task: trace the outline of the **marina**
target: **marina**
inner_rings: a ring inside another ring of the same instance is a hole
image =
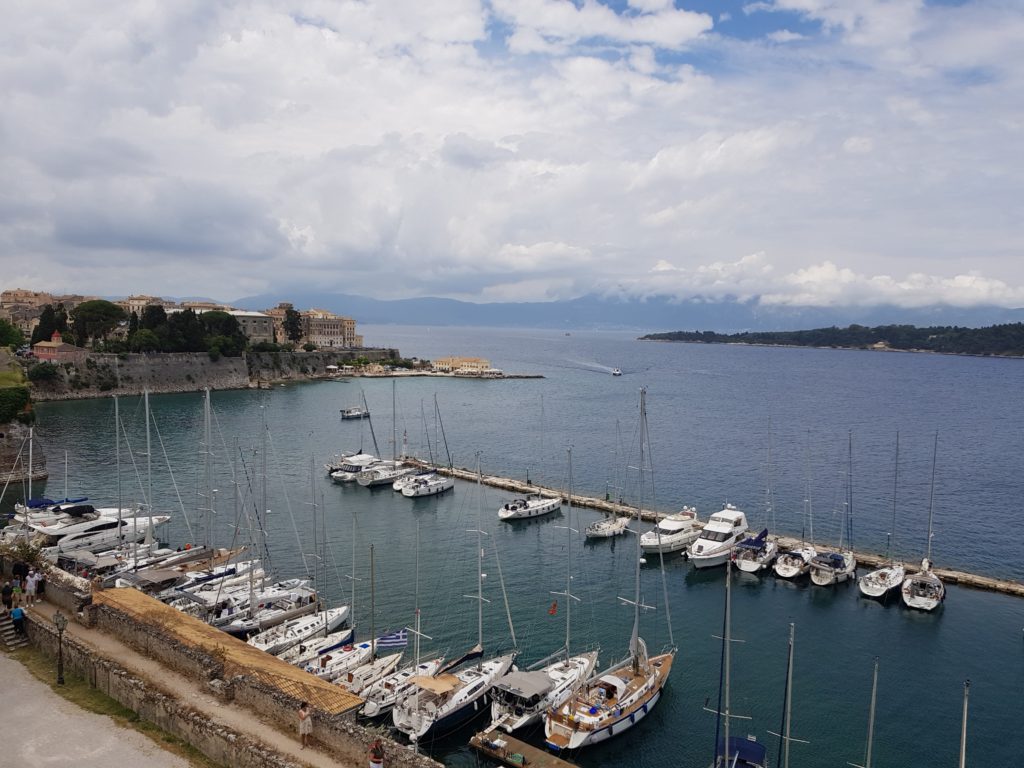
[[[274,578],[315,575],[327,605],[351,604],[357,643],[411,625],[416,542],[422,540],[423,581],[431,586],[421,595],[424,656],[457,658],[476,637],[476,604],[463,596],[476,591],[476,564],[467,561],[481,493],[485,595],[492,602],[482,620],[494,653],[518,649],[517,667],[527,667],[559,646],[564,630],[565,598],[552,599],[551,591],[565,591],[566,507],[536,518],[500,522],[497,510],[519,495],[565,498],[565,443],[574,443],[573,506],[579,508],[574,559],[572,633],[579,651],[600,648],[600,671],[624,657],[629,611],[616,598],[634,593],[635,532],[607,539],[584,538],[584,530],[596,521],[625,518],[641,533],[663,516],[693,505],[701,522],[730,503],[745,512],[751,532],[763,525],[763,476],[755,462],[764,445],[760,434],[747,440],[747,470],[730,474],[733,451],[715,453],[715,441],[702,440],[704,459],[685,442],[665,443],[666,423],[680,420],[678,409],[664,415],[666,395],[656,376],[650,400],[655,471],[678,455],[680,472],[661,472],[657,495],[639,506],[635,487],[609,470],[611,449],[592,450],[605,433],[589,427],[608,418],[585,407],[573,413],[588,440],[567,427],[552,394],[545,397],[543,431],[493,414],[529,414],[538,392],[517,387],[554,386],[560,369],[552,367],[545,379],[490,390],[472,382],[449,381],[438,393],[448,440],[456,457],[480,452],[485,457],[482,489],[471,470],[455,470],[454,489],[443,495],[409,499],[385,487],[332,484],[321,468],[330,455],[358,449],[363,423],[339,419],[338,387],[328,383],[260,392],[213,393],[213,435],[204,436],[201,401],[194,395],[160,396],[151,402],[163,442],[152,452],[169,456],[181,488],[192,486],[185,512],[162,502],[157,510],[172,514],[161,537],[175,546],[209,540],[218,547],[240,544],[229,464],[221,447],[214,451],[212,492],[203,479],[204,444],[238,445],[242,506],[252,506],[264,458],[267,465],[267,541]],[[861,705],[869,692],[850,668],[865,654],[880,656],[878,753],[907,764],[905,739],[884,724],[884,715],[916,705],[927,690],[929,719],[938,728],[956,730],[960,685],[970,675],[976,700],[1011,697],[1023,678],[1019,663],[1021,604],[1013,589],[1013,561],[990,566],[982,553],[960,548],[960,557],[979,566],[978,589],[965,589],[971,569],[949,568],[947,602],[933,614],[904,610],[897,594],[886,604],[861,598],[851,583],[826,587],[743,573],[734,573],[734,634],[747,642],[734,653],[735,694],[758,724],[756,736],[775,751],[771,735],[784,681],[784,643],[792,620],[803,639],[795,664],[795,690],[829,686],[842,692],[829,700],[793,701],[798,734],[856,760],[863,729],[846,727],[840,713]],[[717,690],[723,568],[694,569],[679,553],[665,557],[665,578],[679,658],[656,708],[630,731],[566,757],[582,767],[707,765],[715,725],[699,705]],[[40,412],[40,432],[56,423],[70,451],[71,488],[88,484],[90,495],[108,502],[115,495],[109,442],[111,402],[47,404]],[[434,440],[433,423],[401,417],[435,394],[433,388],[414,389],[420,379],[398,384],[397,429],[391,423],[392,382],[364,383],[379,435],[407,433],[410,453],[425,457],[424,431]],[[859,485],[856,549],[863,572],[886,559],[861,550],[885,546],[884,519],[891,511],[891,449],[876,474],[890,478],[871,499],[873,481]],[[797,447],[806,440],[779,430],[778,539],[784,548],[800,541],[791,509],[801,506],[804,474]],[[640,576],[645,631],[652,658],[672,644],[667,634],[657,553],[648,552]],[[467,741],[486,724],[477,721],[458,732],[424,739],[419,748],[452,767],[476,764]],[[944,512],[954,505],[940,470],[934,558],[945,567],[960,530]],[[815,541],[830,540],[832,532],[831,475],[816,488]],[[565,375],[564,386],[598,399],[612,397],[606,386],[582,372]],[[636,387],[626,386],[611,400],[628,436],[635,413]],[[996,729],[1010,727],[1011,712],[996,711],[992,718],[972,724],[972,737],[989,743]],[[138,405],[126,398],[120,403],[132,445],[142,445]],[[377,545],[375,623],[370,616],[367,547]],[[909,446],[921,445],[925,502],[932,436],[909,436]],[[176,495],[166,472],[154,469],[154,498],[171,500]],[[978,626],[985,626],[986,653],[970,653]],[[147,482],[127,481],[124,499],[136,501]],[[514,737],[543,752],[543,737],[526,731]],[[919,551],[901,550],[909,569],[926,552],[922,534]],[[325,553],[314,569],[312,531]],[[694,736],[681,743],[671,737],[683,724]],[[504,624],[507,611],[515,621],[515,641]],[[836,429],[836,447],[845,449],[846,430]],[[786,448],[799,459],[787,475]],[[353,602],[349,574],[362,583]],[[906,515],[923,533],[927,518]],[[986,518],[974,516],[959,525],[986,525]],[[633,466],[625,447],[616,465]],[[874,478],[868,461],[857,477]],[[260,419],[266,418],[266,447],[262,446]],[[600,381],[629,382],[630,365],[623,376]],[[714,428],[728,431],[730,422],[719,418]],[[876,439],[854,429],[854,440]],[[311,494],[320,513],[313,524]],[[850,663],[834,664],[838,652]]]

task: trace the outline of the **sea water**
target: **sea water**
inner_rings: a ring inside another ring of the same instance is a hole
[[[402,451],[461,466],[565,488],[571,447],[575,492],[673,512],[684,504],[696,506],[702,519],[730,502],[746,512],[752,526],[834,543],[851,512],[855,547],[916,561],[925,553],[934,438],[938,432],[933,558],[937,565],[1019,580],[1024,575],[1024,543],[1020,539],[1024,361],[846,350],[642,343],[629,333],[404,328],[363,328],[368,344],[397,346],[405,357],[483,356],[508,373],[540,374],[545,378],[484,381],[467,379],[355,379],[213,394],[212,442],[203,444],[203,407],[200,393],[152,396],[151,454],[147,455],[141,398],[121,398],[120,496],[126,506],[144,500],[151,481],[154,510],[174,515],[161,537],[179,545],[210,540],[215,545],[248,544],[257,512],[271,566],[281,576],[312,575],[332,602],[351,602],[354,588],[357,635],[411,626],[417,599],[422,610],[424,650],[455,656],[476,643],[477,516],[486,534],[483,544],[485,647],[494,652],[512,647],[501,587],[506,591],[522,666],[552,653],[564,640],[566,563],[573,573],[572,643],[577,650],[600,647],[602,667],[625,655],[634,611],[616,597],[632,598],[637,543],[633,537],[589,543],[566,529],[571,520],[563,513],[520,523],[499,523],[496,511],[508,494],[461,481],[445,496],[410,501],[391,491],[330,483],[322,465],[340,450]],[[796,624],[792,766],[863,762],[873,659],[880,660],[875,740],[876,765],[955,765],[964,680],[971,678],[970,756],[1008,764],[1020,741],[1015,737],[1024,714],[1024,600],[952,587],[936,614],[860,599],[854,583],[831,589],[735,574],[732,711],[752,719],[734,721],[732,732],[755,735],[775,755],[780,727],[789,623]],[[643,567],[641,632],[653,654],[673,642],[679,648],[669,687],[648,719],[617,738],[573,757],[582,766],[706,766],[712,760],[718,697],[725,570],[696,571],[678,556],[666,560],[667,607],[655,557]],[[63,495],[65,451],[70,495],[88,495],[95,503],[117,504],[118,477],[112,400],[39,404],[37,433],[52,470],[48,493]],[[640,499],[637,440],[639,387],[647,387],[651,471]],[[448,765],[473,765],[467,731],[426,746]],[[371,422],[341,421],[338,412],[367,398]],[[853,510],[845,507],[848,436],[853,442]],[[599,515],[589,510],[574,512],[571,527],[579,531]],[[375,545],[374,604],[370,615],[369,546]],[[773,491],[773,516],[765,504],[769,480]]]

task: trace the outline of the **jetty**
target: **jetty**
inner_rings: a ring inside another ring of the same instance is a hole
[[[1024,598],[1024,582],[985,576],[957,570],[933,567],[933,572],[945,583],[1016,596]],[[654,523],[671,513],[652,510],[638,511],[636,507],[606,499],[581,495],[573,493],[573,506],[593,509],[612,516],[625,516],[644,521]],[[545,498],[559,498],[567,502],[568,496],[565,491],[549,488],[510,478],[484,474],[479,478],[482,483],[518,495],[538,495]],[[886,556],[870,552],[854,551],[859,567],[872,569],[884,566],[889,560]],[[470,469],[435,467],[434,471],[469,482],[477,482],[477,473]],[[804,543],[800,539],[786,536],[775,536],[781,549],[794,548]],[[920,571],[920,562],[904,562],[908,575]],[[410,463],[429,468],[425,462],[412,459],[405,459]],[[832,545],[820,541],[820,546],[827,548]]]
[[[533,768],[576,768],[575,764],[566,761],[552,754],[520,740],[495,728],[476,733],[470,740],[470,746],[482,754],[507,766]]]

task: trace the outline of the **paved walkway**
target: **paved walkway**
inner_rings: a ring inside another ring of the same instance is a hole
[[[122,667],[194,709],[203,713],[212,720],[264,744],[299,766],[310,766],[314,768],[349,768],[343,762],[313,748],[302,749],[297,734],[297,715],[294,723],[268,725],[247,709],[220,700],[198,689],[194,683],[155,661],[142,655],[109,635],[69,621],[66,634],[92,648],[103,657],[116,660]],[[29,610],[36,615],[52,621],[54,607],[42,602]],[[54,763],[23,763],[12,762],[11,766],[73,766],[83,768],[82,762]],[[0,736],[6,732],[5,714],[0,720]],[[55,729],[50,727],[40,735],[45,741]],[[101,768],[109,768],[120,763],[104,761]],[[142,765],[147,763],[130,761],[120,765]],[[53,722],[45,718],[35,722],[40,723]],[[288,729],[286,733],[274,728]]]
[[[145,766],[149,768],[189,768],[188,761],[163,749],[143,734],[119,725],[111,718],[85,711],[53,692],[49,686],[35,677],[18,662],[0,652],[0,677],[2,681],[3,713],[0,719],[0,764],[22,768],[110,768],[114,766]]]

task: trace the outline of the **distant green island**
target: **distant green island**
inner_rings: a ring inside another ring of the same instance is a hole
[[[979,328],[941,326],[920,328],[910,325],[892,325],[873,327],[854,325],[845,328],[833,327],[794,331],[752,332],[725,334],[708,331],[677,331],[644,335],[640,340],[685,342],[692,343],[711,343],[889,350],[996,356],[1024,356],[1024,322]]]

